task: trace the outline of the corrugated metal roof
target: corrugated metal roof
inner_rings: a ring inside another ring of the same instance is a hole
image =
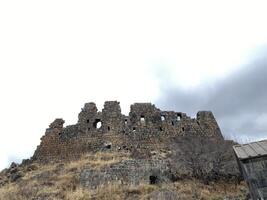
[[[263,140],[263,141],[254,142],[246,144],[241,145],[237,145],[233,146],[233,148],[238,158],[242,160],[245,159],[252,158],[256,157],[267,156],[267,140]]]

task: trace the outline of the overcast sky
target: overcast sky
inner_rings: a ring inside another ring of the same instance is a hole
[[[213,110],[225,137],[243,142],[267,138],[267,94],[265,88],[267,84],[267,50],[266,1],[223,0],[179,1],[144,1],[115,1],[59,1],[55,0],[37,1],[0,1],[0,120],[1,124],[0,139],[0,169],[5,167],[12,161],[19,161],[32,155],[47,127],[57,117],[64,118],[67,125],[76,123],[78,114],[85,102],[95,101],[101,110],[105,100],[120,100],[123,113],[128,114],[130,104],[137,102],[152,102],[162,109],[169,109],[186,112],[193,118],[198,110]]]

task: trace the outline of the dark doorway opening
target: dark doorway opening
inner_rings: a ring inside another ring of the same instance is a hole
[[[152,174],[149,178],[150,184],[157,184],[158,182],[158,177],[153,175]]]

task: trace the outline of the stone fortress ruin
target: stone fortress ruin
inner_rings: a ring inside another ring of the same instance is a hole
[[[83,169],[80,173],[80,181],[83,186],[93,188],[115,181],[121,183],[130,184],[166,182],[174,180],[174,174],[180,173],[182,168],[181,164],[187,164],[185,161],[173,159],[179,151],[177,149],[177,139],[190,135],[190,138],[206,138],[211,141],[215,141],[219,143],[224,142],[220,129],[211,111],[202,111],[198,112],[196,118],[191,118],[184,113],[172,111],[162,111],[150,103],[136,103],[131,105],[129,115],[126,116],[121,113],[120,103],[116,101],[106,101],[102,111],[98,111],[95,103],[86,103],[79,114],[77,124],[64,127],[64,119],[57,119],[51,123],[35,152],[31,159],[33,161],[43,163],[75,160],[86,154],[96,154],[99,152],[113,152],[115,155],[124,153],[130,155],[128,159],[97,170],[88,167]],[[200,149],[208,145],[198,144],[195,149]],[[191,172],[185,172],[181,172],[190,175]],[[211,157],[207,154],[206,158]],[[193,150],[190,147],[189,151]]]
[[[212,199],[242,199],[248,195],[247,190],[241,182],[242,178],[240,174],[232,146],[237,144],[233,141],[224,139],[211,111],[199,111],[195,117],[189,117],[185,113],[172,111],[163,111],[150,103],[136,103],[131,105],[129,114],[125,115],[121,113],[120,103],[116,101],[106,101],[102,110],[98,111],[95,103],[86,103],[79,114],[77,123],[69,126],[64,126],[64,119],[57,118],[50,124],[31,158],[25,159],[19,164],[13,163],[7,168],[0,172],[0,199],[133,199],[210,199],[212,193]],[[255,182],[254,169],[250,175],[249,180]],[[239,144],[237,151],[244,155],[240,149],[244,149]],[[258,179],[258,183],[265,184],[265,179]],[[258,169],[263,169],[260,164]],[[257,164],[257,160],[251,164]],[[262,170],[256,173],[261,174]],[[254,147],[258,149],[258,144]]]
[[[196,118],[191,118],[184,113],[171,111],[162,111],[150,103],[136,103],[131,106],[129,116],[126,116],[121,113],[120,103],[116,101],[105,101],[103,111],[98,111],[95,103],[86,103],[79,114],[77,124],[63,127],[64,119],[57,119],[51,123],[45,134],[41,139],[41,143],[37,148],[32,158],[34,160],[45,162],[57,160],[74,159],[88,152],[94,152],[105,149],[120,151],[126,150],[131,151],[137,150],[141,152],[147,152],[159,149],[165,149],[169,147],[162,141],[171,138],[188,134],[199,135],[215,138],[219,140],[223,138],[221,132],[212,112],[208,111],[202,111],[198,112]]]

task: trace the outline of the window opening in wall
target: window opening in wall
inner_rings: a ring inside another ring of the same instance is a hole
[[[110,131],[110,127],[108,125],[108,131]]]
[[[159,131],[163,131],[163,128],[162,127],[158,128],[161,130]]]
[[[142,115],[140,119],[141,123],[145,123],[145,117],[143,116]]]
[[[162,115],[161,117],[161,121],[165,121],[165,116]]]
[[[182,131],[185,131],[185,129],[186,128],[182,127]]]
[[[150,184],[154,184],[158,183],[158,177],[153,175],[149,177]]]
[[[98,129],[101,128],[102,124],[101,120],[100,119],[96,119],[94,123],[93,124],[94,128]]]
[[[90,131],[90,128],[88,128],[88,131]]]
[[[87,123],[89,123],[89,119],[87,119]]]
[[[172,120],[172,126],[174,126],[174,122]]]
[[[102,122],[100,120],[96,125],[97,130],[98,129],[101,128],[102,124]]]
[[[181,116],[179,114],[177,117],[177,121],[180,121],[181,120]]]
[[[137,131],[136,130],[135,126],[134,128],[133,126],[133,132]]]
[[[128,120],[126,118],[124,122],[126,123],[124,124],[128,124]]]

